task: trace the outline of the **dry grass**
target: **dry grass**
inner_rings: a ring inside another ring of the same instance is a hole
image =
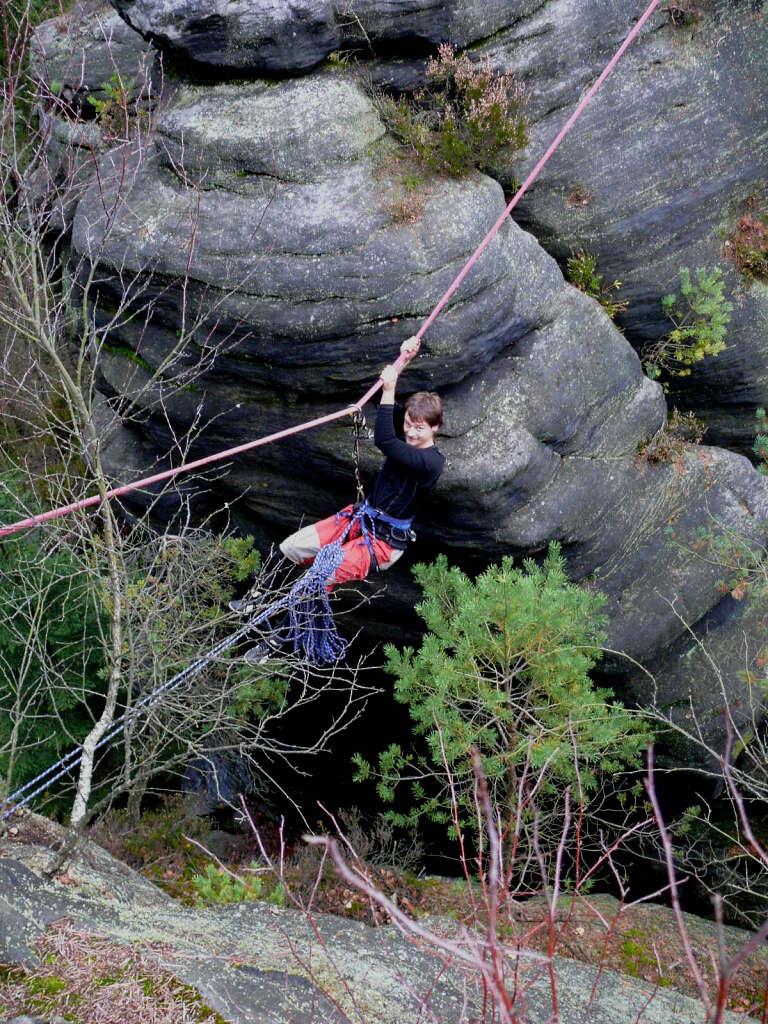
[[[650,463],[671,463],[678,466],[678,470],[682,472],[682,461],[689,445],[697,445],[702,442],[706,429],[692,412],[680,413],[675,407],[670,415],[668,421],[653,435],[641,444],[638,450],[638,457]]]
[[[376,172],[376,178],[381,182],[380,193],[380,206],[391,215],[393,222],[401,224],[413,224],[422,220],[431,192],[424,170],[414,155],[406,151],[400,152],[390,151],[380,159]]]
[[[725,257],[734,263],[739,271],[749,279],[764,281],[768,280],[768,214],[756,211],[745,214],[738,219],[733,234],[726,241],[724,247]]]
[[[35,948],[40,960],[36,966],[5,969],[0,987],[0,1007],[5,1014],[61,1017],[76,1024],[222,1024],[222,1018],[205,1006],[196,991],[175,979],[152,953],[114,943],[74,929],[65,919],[54,923],[38,941]]]

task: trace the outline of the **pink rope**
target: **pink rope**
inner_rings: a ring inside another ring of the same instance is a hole
[[[661,0],[652,0],[634,27],[548,148],[432,311],[415,336],[420,340],[464,280],[507,218],[569,132],[597,91],[614,68]],[[380,377],[358,402],[343,409],[215,454],[107,491],[103,498],[108,499],[119,496],[232,457],[303,431],[335,421],[360,409],[377,393],[383,383]],[[99,494],[8,525],[0,528],[1,537],[35,526],[76,511],[99,504],[103,500]],[[401,354],[393,365],[399,371],[410,361]]]
[[[107,491],[104,496],[105,500],[116,497],[171,478],[183,472],[188,472],[236,456],[245,452],[309,429],[329,423],[346,415],[353,415],[359,406],[350,406],[343,409],[215,454],[191,462]],[[38,525],[72,512],[99,504],[103,500],[99,494],[43,513],[0,528],[0,537]]]
[[[416,335],[420,339],[433,322],[463,281],[511,212],[528,189],[563,140],[602,84],[614,68],[661,0],[653,0],[593,85],[585,95],[573,113],[520,187],[507,206],[433,310]]]

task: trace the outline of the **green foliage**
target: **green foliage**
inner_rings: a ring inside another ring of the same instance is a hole
[[[116,68],[110,80],[101,84],[105,98],[89,96],[88,101],[95,109],[102,133],[107,138],[126,138],[130,136],[132,119],[141,117],[143,112],[133,109],[129,105],[133,93],[135,82],[133,77],[124,79]]]
[[[88,101],[95,109],[99,116],[115,107],[125,108],[135,83],[135,78],[131,77],[124,80],[116,68],[109,81],[103,82],[101,87],[107,99],[101,99],[94,96],[89,96]]]
[[[556,800],[567,786],[579,785],[587,797],[598,789],[601,773],[611,774],[636,765],[647,740],[646,730],[604,690],[594,688],[588,673],[600,657],[602,595],[568,583],[559,546],[553,544],[542,567],[529,559],[518,569],[508,557],[473,581],[441,556],[431,565],[419,565],[413,570],[426,596],[417,609],[428,630],[419,649],[387,647],[387,671],[396,677],[395,698],[409,707],[415,734],[425,739],[427,752],[416,758],[393,744],[380,756],[378,770],[356,754],[357,780],[377,776],[379,796],[392,803],[399,782],[411,781],[413,805],[410,811],[390,815],[395,823],[413,825],[422,815],[450,824],[454,799],[463,824],[475,824],[471,748],[477,747],[494,802],[512,818],[519,813],[521,771],[538,778],[539,800]]]
[[[278,670],[264,671],[255,677],[250,668],[244,668],[243,673],[245,677],[235,691],[234,698],[227,710],[232,717],[242,721],[255,719],[259,720],[271,713],[275,713],[285,706],[290,688],[290,679]]]
[[[252,874],[246,879],[213,864],[208,864],[203,873],[194,875],[191,879],[192,886],[198,895],[198,905],[211,904],[222,905],[257,900],[264,900],[272,906],[284,908],[287,901],[287,893],[285,888],[280,882],[268,890],[263,875]],[[252,862],[248,867],[251,872],[258,871],[258,865]]]
[[[259,553],[254,546],[254,539],[251,535],[244,537],[230,535],[220,539],[219,543],[223,552],[230,560],[232,578],[238,582],[242,582],[258,572],[261,562]]]
[[[0,549],[0,771],[7,786],[16,789],[58,759],[67,747],[83,739],[89,729],[89,716],[83,710],[97,700],[106,663],[103,642],[104,613],[95,601],[86,563],[77,554],[58,542],[56,528],[52,526],[3,539]],[[7,523],[42,510],[15,474],[0,473],[0,519]]]
[[[684,267],[680,272],[680,294],[670,294],[661,299],[664,312],[674,325],[674,329],[646,352],[645,370],[651,379],[657,379],[663,370],[673,377],[690,376],[692,366],[709,356],[715,357],[726,348],[725,338],[733,307],[723,296],[724,284],[721,271],[717,268],[708,273],[705,268],[696,268],[695,281],[691,280],[690,270]]]
[[[263,882],[261,877],[255,876],[247,882],[237,876],[218,867],[214,864],[208,864],[203,873],[194,875],[191,880],[192,885],[199,897],[198,904],[211,903],[220,905],[255,900],[260,897]]]
[[[616,301],[611,296],[612,292],[618,291],[621,286],[621,282],[617,280],[610,284],[605,283],[602,275],[598,273],[596,268],[597,256],[582,248],[570,256],[567,262],[567,273],[568,279],[574,286],[599,302],[612,319],[627,309],[629,303],[625,301]]]
[[[412,150],[427,169],[435,173],[458,177],[468,174],[473,168],[488,169],[499,160],[507,161],[528,142],[526,122],[522,112],[526,99],[524,88],[507,73],[500,75],[491,71],[489,63],[476,66],[465,53],[458,58],[451,44],[442,44],[435,59],[428,61],[428,86],[415,95],[412,103],[403,98],[397,101],[387,97],[377,97],[380,115],[397,140]]]
[[[753,450],[758,460],[757,470],[763,475],[768,475],[768,434],[766,434],[767,421],[766,412],[763,408],[756,409],[756,428],[755,441],[753,446]]]

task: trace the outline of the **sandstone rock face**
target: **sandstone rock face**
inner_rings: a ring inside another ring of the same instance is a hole
[[[700,7],[700,19],[690,26],[674,25],[661,9],[653,16],[518,207],[515,216],[561,263],[582,246],[599,255],[598,268],[608,281],[619,280],[630,308],[620,321],[638,351],[670,330],[659,299],[678,288],[680,267],[721,268],[734,309],[725,352],[696,366],[692,376],[672,385],[672,404],[691,409],[709,426],[708,440],[749,452],[754,431],[754,409],[768,400],[768,287],[748,284],[728,259],[724,243],[749,198],[765,180],[768,109],[764,101],[768,70],[768,21],[762,0],[749,3],[715,0]],[[617,2],[548,0],[477,51],[498,67],[514,70],[530,89],[533,126],[524,168],[514,167],[517,175],[532,167],[631,28],[644,6],[631,0]]]
[[[160,47],[189,60],[215,68],[294,73],[310,70],[335,51],[347,48],[375,48],[383,44],[425,50],[447,40],[461,47],[493,35],[535,6],[535,0],[516,0],[511,4],[498,0],[386,0],[341,0],[239,0],[235,3],[213,0],[110,0],[130,26]]]
[[[462,181],[435,178],[424,185],[424,208],[414,221],[402,224],[392,211],[399,180],[393,153],[373,107],[349,76],[325,71],[275,85],[181,87],[160,121],[151,152],[112,153],[102,160],[98,181],[78,207],[73,233],[75,251],[119,273],[100,286],[100,302],[109,311],[121,298],[109,291],[133,278],[153,316],[112,323],[100,367],[106,392],[131,397],[144,412],[144,432],[163,451],[197,424],[207,424],[191,450],[198,456],[301,422],[355,400],[429,311],[505,206],[500,186],[479,172]],[[426,543],[477,565],[507,553],[539,553],[554,539],[563,543],[574,578],[594,577],[609,599],[611,647],[640,662],[652,660],[672,691],[707,702],[713,683],[706,671],[691,672],[685,623],[724,621],[700,640],[716,655],[744,625],[739,605],[723,617],[718,568],[691,558],[684,541],[714,521],[752,536],[768,512],[768,490],[744,458],[716,449],[690,448],[673,464],[650,464],[637,454],[638,446],[665,421],[662,389],[643,375],[637,355],[598,304],[565,283],[556,264],[528,233],[509,221],[426,337],[422,352],[407,374],[408,388],[438,387],[449,411],[441,447],[449,463],[421,532]],[[274,537],[296,525],[301,515],[320,517],[351,498],[347,428],[337,426],[257,451],[231,466],[216,490]],[[395,600],[414,601],[403,574],[388,586]],[[643,701],[652,695],[644,676],[632,691]],[[665,531],[675,522],[684,544],[671,545]],[[185,388],[173,386],[169,368],[187,373]],[[160,366],[170,382],[145,386]],[[370,477],[379,460],[369,449],[364,460]],[[194,325],[184,319],[191,307],[200,311]],[[607,669],[627,676],[620,658]]]
[[[153,80],[155,51],[115,13],[108,10],[97,0],[78,0],[69,16],[51,19],[39,25],[31,38],[31,66],[40,86],[40,98],[37,106],[41,135],[45,139],[46,165],[35,170],[34,191],[38,207],[47,211],[49,231],[63,234],[69,231],[77,204],[105,146],[102,129],[96,121],[97,106],[118,99],[132,111],[141,110],[145,114],[152,110],[160,88],[159,80]]]
[[[630,307],[620,323],[638,352],[670,330],[659,299],[678,286],[680,267],[721,267],[735,307],[726,352],[695,367],[691,378],[671,383],[674,405],[694,410],[709,428],[709,441],[750,452],[755,408],[768,402],[768,291],[763,284],[749,285],[726,258],[725,238],[763,179],[768,116],[762,93],[768,76],[768,27],[762,1],[711,0],[688,25],[658,10],[514,215],[562,264],[583,245],[599,255],[599,268],[607,280],[620,280]],[[460,2],[436,5],[429,0],[343,5],[322,2],[244,2],[213,7],[195,0],[166,0],[162,5],[139,0],[116,0],[115,5],[131,26],[160,45],[210,67],[296,72],[313,67],[336,49],[368,52],[387,43],[387,59],[371,61],[371,78],[409,89],[423,81],[424,61],[408,64],[408,55],[449,39],[456,46],[474,45],[475,56],[516,72],[530,90],[532,129],[526,168],[532,165],[630,29],[640,12],[634,0],[592,0],[575,6],[566,0],[533,0],[511,4]],[[522,169],[498,168],[502,181]]]
[[[457,966],[432,952],[430,941],[411,942],[391,926],[375,928],[327,915],[305,915],[295,909],[278,909],[260,901],[198,909],[176,903],[170,896],[92,843],[84,842],[67,875],[67,885],[40,877],[50,863],[53,844],[64,839],[61,827],[30,814],[17,824],[14,835],[0,839],[0,950],[7,965],[33,960],[33,943],[47,926],[66,917],[73,928],[153,954],[159,950],[165,969],[199,992],[204,1002],[226,1020],[249,1024],[340,1024],[356,1017],[378,1024],[416,1024],[426,1018],[444,1024],[484,1015],[482,982],[468,964]],[[562,1019],[618,1024],[640,1017],[649,1024],[686,1024],[703,1018],[703,1006],[695,999],[606,969],[599,970],[557,955],[552,968]],[[517,984],[525,996],[525,1020],[531,1024],[544,1024],[552,1020],[552,982],[548,965],[536,954],[519,955],[514,949]],[[457,930],[454,921],[421,919],[422,928],[455,937]],[[723,1024],[737,1024],[743,1017],[725,1010]],[[689,919],[689,927],[698,936],[708,924]],[[743,946],[750,934],[726,928]]]
[[[93,0],[78,0],[69,16],[48,20],[38,27],[32,39],[34,65],[40,80],[55,86],[52,92],[62,97],[62,102],[86,104],[89,97],[94,100],[106,100],[108,86],[119,78],[131,101],[139,95],[149,76],[155,53],[151,46],[118,15]],[[95,107],[91,103],[91,113],[95,113]]]

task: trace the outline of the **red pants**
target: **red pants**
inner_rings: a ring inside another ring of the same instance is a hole
[[[285,539],[279,546],[283,554],[293,562],[303,565],[311,563],[321,547],[338,540],[349,527],[349,517],[341,513],[351,513],[354,505],[349,505],[339,513],[303,528]],[[362,537],[360,523],[354,522],[342,546],[343,560],[328,583],[328,590],[338,584],[357,579],[365,579],[371,570],[371,553],[367,542]],[[372,547],[379,571],[387,569],[402,556],[403,551],[392,547],[380,539],[374,539],[369,533],[368,540]]]

